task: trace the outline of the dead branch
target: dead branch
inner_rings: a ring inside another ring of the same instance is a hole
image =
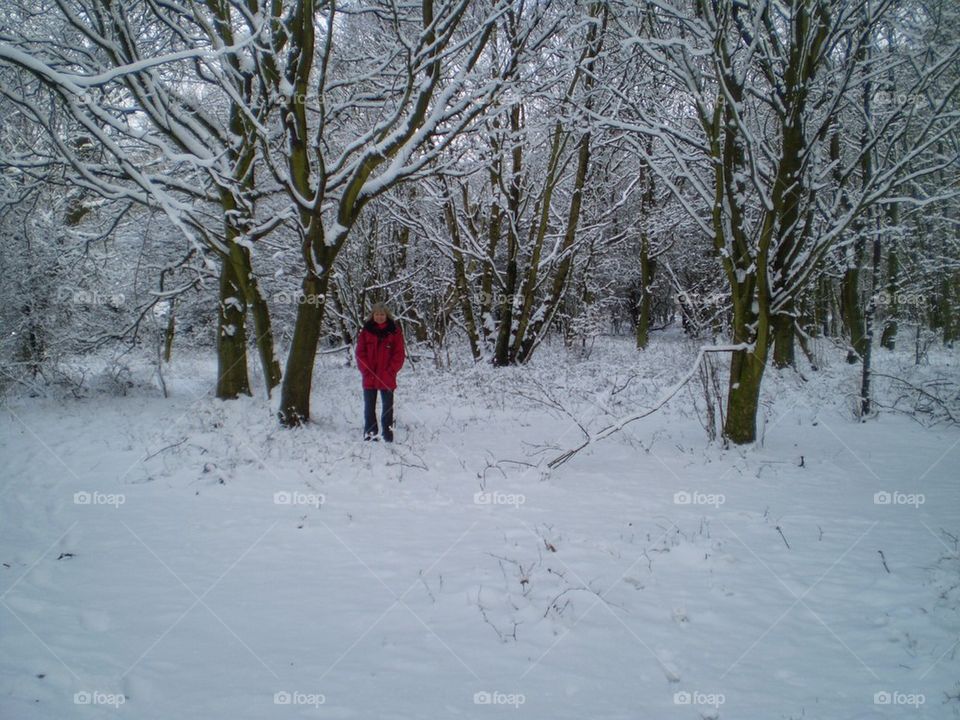
[[[713,346],[701,347],[693,365],[680,381],[667,391],[665,395],[660,398],[652,408],[623,418],[607,426],[594,435],[590,435],[581,425],[581,429],[587,435],[587,439],[577,447],[569,450],[556,457],[547,464],[547,468],[554,469],[563,464],[585,448],[621,431],[624,427],[631,423],[653,414],[659,410],[687,385],[698,372],[707,353],[728,352],[751,349],[751,344],[743,343],[738,345],[726,346]]]

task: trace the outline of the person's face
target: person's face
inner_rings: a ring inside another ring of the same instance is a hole
[[[387,319],[386,313],[382,310],[378,310],[373,313],[373,318],[376,323],[385,323]]]

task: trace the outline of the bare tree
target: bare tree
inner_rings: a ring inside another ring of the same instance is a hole
[[[107,198],[120,198],[160,209],[201,250],[212,250],[220,259],[220,297],[218,305],[218,397],[229,398],[248,392],[245,316],[251,306],[268,390],[279,382],[279,365],[274,356],[269,316],[251,268],[250,251],[254,242],[273,231],[283,220],[283,214],[257,219],[257,202],[262,193],[255,176],[259,131],[271,110],[254,75],[249,70],[251,44],[266,19],[253,3],[190,5],[56,0],[46,13],[38,13],[30,0],[6,5],[2,25],[17,32],[5,32],[0,43],[0,65],[7,70],[0,92],[53,139],[58,154],[73,171],[73,184]],[[101,150],[93,160],[56,131],[58,113],[74,118],[88,140]],[[219,208],[220,224],[209,223],[210,207]]]
[[[16,34],[6,32],[0,44],[0,64],[12,73],[0,90],[38,124],[50,126],[51,113],[67,111],[108,154],[109,164],[87,163],[63,141],[57,150],[76,173],[77,181],[106,197],[123,197],[162,208],[187,236],[221,256],[218,395],[229,398],[248,391],[244,316],[252,308],[268,389],[280,381],[266,304],[257,287],[250,254],[256,242],[283,226],[301,254],[304,302],[300,303],[283,382],[280,416],[286,426],[308,420],[313,366],[332,268],[365,204],[384,191],[420,173],[484,112],[507,84],[538,23],[541,8],[523,3],[424,0],[419,6],[390,0],[356,5],[306,1],[264,4],[250,0],[181,5],[144,0],[130,3],[54,0],[55,13],[38,21],[30,0],[24,0],[6,12],[5,28],[33,18]],[[493,57],[485,51],[500,24],[513,29],[509,52]],[[50,104],[23,92],[12,77],[29,76]],[[201,207],[213,205],[222,211],[222,230],[211,230]],[[60,32],[76,41],[64,43],[53,40]]]
[[[770,345],[776,341],[780,363],[790,362],[797,300],[827,251],[849,240],[849,231],[870,208],[894,198],[909,180],[936,172],[952,161],[929,150],[956,131],[957,119],[950,106],[958,85],[954,82],[944,89],[943,99],[924,120],[903,111],[867,132],[860,146],[841,154],[830,150],[843,110],[863,96],[862,80],[878,70],[867,51],[878,25],[897,4],[867,0],[839,5],[825,1],[770,1],[749,5],[734,1],[647,2],[618,18],[626,63],[639,58],[663,71],[674,89],[676,101],[664,109],[648,107],[625,86],[609,88],[623,104],[617,117],[597,118],[634,135],[636,150],[645,156],[660,180],[677,188],[673,178],[680,167],[685,186],[696,189],[696,201],[683,200],[716,252],[731,292],[733,343],[743,347],[732,356],[724,433],[734,443],[754,441],[760,388]],[[913,53],[918,66],[916,87],[926,87],[944,74],[959,57],[956,44],[944,46],[933,56]],[[907,133],[911,142],[907,153],[886,157],[867,174],[861,171],[880,143],[891,143]],[[659,140],[650,153],[649,137]]]

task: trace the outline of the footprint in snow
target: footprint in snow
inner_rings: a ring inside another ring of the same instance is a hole
[[[680,682],[681,678],[681,673],[674,661],[671,653],[665,650],[661,650],[656,653],[657,658],[664,673],[668,681],[672,683]]]

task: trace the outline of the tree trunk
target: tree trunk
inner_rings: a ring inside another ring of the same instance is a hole
[[[428,338],[428,328],[427,323],[421,316],[418,310],[414,293],[412,287],[408,285],[404,290],[402,297],[405,314],[408,318],[413,329],[413,333],[418,343],[426,342]],[[410,228],[404,225],[395,236],[396,244],[399,250],[396,268],[391,274],[391,280],[395,280],[401,271],[408,271],[408,255],[410,235]],[[411,204],[416,194],[411,191]]]
[[[217,343],[218,365],[218,374],[216,396],[221,399],[236,399],[240,394],[251,395],[247,366],[245,320],[246,303],[233,264],[228,257],[223,257],[221,263],[218,310],[218,339]]]
[[[292,342],[282,383],[279,417],[281,424],[287,427],[297,427],[310,420],[310,398],[313,371],[321,330],[325,307],[327,287],[330,275],[324,274],[322,278],[312,274],[306,277],[302,286],[304,296],[312,302],[299,302]]]
[[[444,215],[451,238],[456,294],[463,318],[472,356],[475,362],[479,362],[482,358],[482,353],[480,345],[480,338],[470,296],[466,272],[466,266],[462,251],[460,230],[452,200],[448,199],[444,206]]]
[[[845,327],[850,340],[850,349],[847,356],[847,362],[853,364],[862,358],[865,348],[865,335],[863,311],[860,300],[859,285],[860,268],[859,262],[855,260],[856,264],[847,268],[841,280],[841,309]],[[858,245],[862,246],[862,241],[858,240]],[[856,253],[858,258],[863,253]]]
[[[168,320],[164,335],[164,345],[163,358],[165,363],[170,363],[172,356],[172,346],[175,334],[175,328],[176,322],[175,318],[176,298],[172,298],[169,303],[168,310]]]
[[[755,352],[740,350],[734,352],[731,361],[730,377],[727,401],[727,411],[724,428],[724,436],[737,445],[755,442],[757,435],[757,417],[759,409],[759,396],[766,360],[766,349],[761,349],[759,342]]]
[[[573,262],[573,249],[581,212],[583,192],[588,174],[590,162],[590,148],[591,134],[587,132],[580,136],[578,147],[578,161],[573,191],[567,215],[564,238],[560,248],[561,260],[554,273],[550,295],[545,301],[543,310],[532,323],[524,342],[517,355],[518,362],[524,364],[529,361],[535,349],[543,339],[561,305]]]
[[[816,328],[816,332],[825,337],[831,336],[831,313],[832,309],[831,304],[832,290],[830,278],[825,275],[821,274],[817,282],[814,297],[814,323]]]
[[[864,318],[865,342],[862,355],[863,363],[861,377],[860,405],[859,409],[861,418],[867,415],[871,412],[871,371],[872,351],[877,303],[877,293],[880,286],[881,244],[880,231],[880,225],[879,220],[873,241],[872,274],[872,292]]]
[[[517,241],[514,229],[510,228],[507,233],[507,263],[504,293],[499,304],[498,331],[493,360],[494,366],[507,366],[510,362],[510,343],[513,327],[513,308],[517,277]]]
[[[759,395],[767,358],[770,336],[769,291],[765,253],[762,248],[756,259],[757,273],[747,274],[741,282],[727,270],[731,285],[731,298],[733,306],[732,339],[735,344],[751,343],[752,348],[734,351],[731,358],[724,437],[736,444],[745,444],[755,442],[757,435],[757,417],[759,409]]]
[[[955,317],[954,304],[956,287],[960,285],[957,278],[952,278],[948,275],[944,274],[940,289],[939,300],[939,316],[942,332],[943,344],[947,347],[952,347],[954,342],[960,338],[960,321]]]
[[[895,349],[898,326],[897,317],[899,313],[898,301],[899,285],[899,257],[895,247],[891,246],[888,252],[887,265],[887,280],[886,284],[888,297],[885,306],[885,318],[880,343],[883,348],[891,351]],[[899,227],[899,203],[892,203],[888,211],[891,227]]]
[[[783,311],[772,316],[771,320],[774,345],[773,362],[775,367],[781,369],[789,367],[796,367],[795,346],[795,318],[792,312],[794,305],[791,300],[789,304]]]
[[[561,122],[557,122],[554,129],[550,155],[542,193],[542,198],[534,214],[537,218],[531,233],[532,239],[530,255],[520,297],[520,306],[517,321],[517,327],[512,344],[510,362],[515,363],[526,336],[527,330],[536,300],[536,290],[538,281],[543,244],[546,237],[553,203],[552,199],[557,183],[561,156],[567,139]]]
[[[231,258],[236,276],[243,288],[246,301],[251,310],[254,322],[255,340],[263,372],[268,398],[281,379],[281,370],[280,363],[275,353],[271,321],[268,307],[253,273],[249,248],[231,243]]]
[[[886,313],[880,343],[882,347],[891,351],[895,349],[898,326],[897,316],[899,312],[898,300],[899,270],[899,259],[895,249],[891,249],[888,258],[888,271],[887,284],[888,302],[885,307]]]
[[[328,289],[330,301],[333,303],[334,309],[338,319],[338,324],[342,343],[346,346],[353,344],[352,332],[345,321],[346,314],[342,294],[342,288],[335,280],[331,280]],[[348,366],[351,361],[348,353]],[[363,308],[361,303],[361,313]]]
[[[493,315],[494,297],[494,283],[496,250],[500,240],[501,232],[502,213],[499,204],[494,200],[490,210],[486,259],[484,263],[481,278],[481,292],[478,316],[479,320],[478,327],[486,349],[492,344],[492,330],[495,326]]]
[[[656,267],[656,260],[650,257],[649,239],[644,233],[641,239],[640,264],[641,278],[641,291],[639,301],[636,329],[636,347],[639,351],[647,348],[649,341],[649,333],[651,317],[652,292],[651,287],[654,278]]]
[[[867,334],[866,322],[859,292],[859,274],[864,261],[866,223],[857,221],[853,225],[856,236],[854,243],[852,264],[848,264],[843,291],[844,312],[851,341],[851,349],[847,357],[847,362],[852,364],[866,356],[870,345],[870,339]],[[863,84],[862,99],[862,112],[867,121],[861,128],[861,145],[868,147],[871,112],[872,83],[868,77]],[[862,180],[865,186],[873,177],[873,156],[871,151],[863,153],[860,160]],[[869,51],[869,46],[863,46],[858,52],[858,57],[864,57]],[[878,271],[876,264],[877,260],[874,256],[874,277]],[[874,296],[877,291],[877,284],[873,283],[872,292]],[[875,234],[874,250],[876,254],[878,240]],[[870,302],[871,310],[875,305],[875,297]]]
[[[733,340],[734,344],[751,343],[753,349],[735,350],[731,358],[724,436],[736,445],[755,442],[757,435],[757,417],[759,409],[759,395],[766,364],[770,339],[769,300],[764,266],[758,261],[759,271],[755,277],[732,286],[733,312]],[[761,254],[758,260],[765,261]]]
[[[518,265],[519,241],[518,235],[521,211],[523,152],[521,144],[516,140],[522,127],[522,108],[518,103],[511,107],[510,118],[510,129],[514,138],[511,153],[511,173],[508,197],[508,225],[506,233],[507,245],[504,295],[500,303],[499,330],[494,355],[494,366],[504,366],[510,364],[511,358],[510,346],[514,328],[513,315],[519,276]]]

